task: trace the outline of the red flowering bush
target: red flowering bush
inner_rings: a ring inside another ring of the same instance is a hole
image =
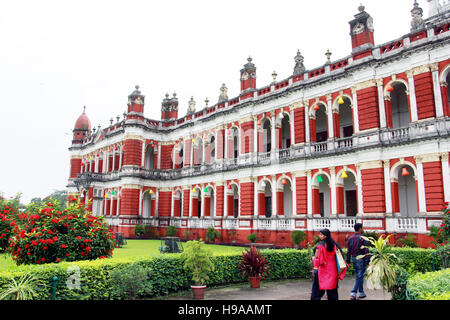
[[[32,264],[53,263],[63,261],[90,260],[112,256],[116,243],[112,234],[102,217],[92,216],[78,199],[72,198],[67,208],[61,212],[57,201],[50,200],[38,208],[26,213],[24,217],[18,221],[11,221],[10,225],[14,234],[9,240],[8,250],[17,264]]]
[[[24,217],[24,214],[21,214],[19,210],[19,197],[16,196],[16,198],[8,200],[0,196],[0,252],[4,252],[8,246],[8,242],[9,238],[13,235],[13,228],[16,222],[15,221],[19,219]]]

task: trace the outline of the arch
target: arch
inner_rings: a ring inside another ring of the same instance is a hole
[[[203,203],[204,209],[203,207],[204,216],[210,217],[214,217],[215,215],[215,211],[214,202],[215,192],[214,187],[209,184],[208,185],[204,187],[203,192],[204,199]]]
[[[319,182],[317,180],[318,176],[321,175],[325,175],[327,177],[328,181],[331,181],[331,177],[330,176],[326,171],[320,170],[319,169],[312,177],[312,178],[311,182],[312,186],[316,186],[317,188],[319,186]]]
[[[389,96],[390,94],[387,90],[388,86],[390,85],[393,87],[395,87],[395,85],[400,83],[404,85],[406,89],[406,93],[409,97],[409,89],[408,91],[409,86],[407,81],[403,79],[399,78],[394,78],[396,79],[391,79],[390,81],[386,83],[383,90],[384,94],[384,96]]]
[[[331,179],[329,174],[324,171],[320,171],[313,175],[312,184],[312,196],[313,214],[319,214],[323,217],[329,217],[331,214],[331,196],[330,183]],[[318,177],[321,176],[323,181],[318,183]]]
[[[211,134],[207,139],[208,144],[209,158],[209,163],[213,163],[215,162],[216,154],[216,142],[215,135]]]
[[[411,114],[409,104],[409,100],[407,83],[404,81],[397,81],[393,83],[394,92],[393,90],[390,94],[389,109],[387,114],[388,122],[392,128],[401,128],[408,127],[411,120]]]
[[[153,195],[149,193],[149,190],[151,189],[147,189],[143,194],[143,200],[142,213],[142,217],[147,218],[151,217],[152,215],[153,210],[152,206],[154,205],[152,199],[153,201]]]
[[[227,185],[232,187],[231,188],[227,187],[226,197],[228,209],[227,216],[236,218],[239,217],[240,213],[239,198],[240,191],[239,190],[239,185],[235,182],[231,182]]]
[[[343,214],[349,217],[355,216],[358,212],[358,204],[357,181],[357,173],[352,169],[344,167],[336,175],[336,204],[337,214]],[[348,178],[342,178],[342,174],[345,170]]]
[[[280,149],[286,149],[290,147],[291,145],[291,131],[290,116],[286,113],[280,113],[282,114],[286,114],[281,121],[281,130],[280,145]]]
[[[309,107],[309,111],[308,114],[310,118],[315,118],[316,114],[316,110],[314,110],[314,107],[316,104],[319,105],[319,108],[322,108],[323,106],[325,114],[329,113],[328,112],[328,108],[327,104],[322,101],[318,101],[320,100],[316,101]]]
[[[415,167],[409,162],[400,162],[394,170],[392,170],[391,183],[391,192],[393,212],[399,214],[404,217],[416,217],[419,208],[417,192],[417,184],[415,172]],[[410,174],[404,176],[400,173],[405,169]]]
[[[319,101],[315,103],[310,107],[310,136],[312,142],[323,142],[327,140],[329,132],[328,127],[328,118],[327,114],[328,112],[326,103]],[[319,110],[314,110],[314,104],[319,106]]]
[[[442,83],[446,82],[448,83],[447,79],[450,74],[450,64],[448,64],[441,70],[439,79],[441,84]]]
[[[401,160],[392,165],[390,172],[390,177],[391,181],[397,179],[398,179],[401,170],[403,166],[408,166],[412,168],[414,175],[414,177],[417,177],[417,171],[416,166],[412,163],[408,161],[404,160]]]
[[[335,124],[334,127],[335,132],[334,136],[337,138],[343,137],[341,138],[349,137],[353,136],[354,132],[353,106],[352,98],[345,94],[342,94],[335,99],[334,106],[336,106],[337,112],[336,114],[333,114],[333,120]],[[339,97],[342,97],[345,102],[341,105],[338,103]]]
[[[259,188],[258,197],[259,214],[260,216],[264,216],[267,218],[271,218],[272,216],[272,183],[269,179],[265,178],[264,178],[260,181],[259,185],[258,190]]]

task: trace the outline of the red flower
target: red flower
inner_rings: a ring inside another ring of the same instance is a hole
[[[91,247],[89,246],[87,246],[86,249],[86,251],[91,251]]]
[[[43,249],[46,250],[49,248],[45,246],[44,245]]]
[[[63,244],[59,246],[62,248],[67,248],[67,245]]]

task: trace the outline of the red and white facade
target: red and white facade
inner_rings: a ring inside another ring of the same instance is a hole
[[[307,232],[309,241],[321,228],[329,228],[341,244],[353,228],[354,222],[362,222],[366,230],[400,235],[414,233],[422,246],[428,246],[430,239],[427,235],[431,226],[441,223],[440,211],[443,203],[450,200],[450,112],[448,83],[450,79],[450,11],[431,0],[431,10],[437,5],[440,10],[409,33],[388,43],[375,45],[372,17],[362,7],[350,24],[352,43],[351,55],[311,70],[297,65],[293,75],[260,88],[256,87],[256,68],[250,57],[241,72],[241,93],[230,100],[223,86],[218,103],[196,112],[191,99],[187,116],[178,117],[178,99],[167,95],[162,104],[162,120],[152,120],[144,117],[145,98],[137,88],[129,97],[128,108],[123,119],[104,129],[92,130],[85,112],[78,120],[74,130],[74,138],[71,148],[71,167],[68,187],[70,195],[79,195],[92,200],[93,214],[104,215],[114,229],[133,237],[135,224],[148,224],[163,230],[170,225],[176,225],[181,236],[188,229],[195,238],[204,237],[210,225],[222,232],[222,241],[230,241],[230,231],[236,231],[236,240],[245,242],[248,234],[258,232],[263,242],[291,246],[289,234],[296,229]]]

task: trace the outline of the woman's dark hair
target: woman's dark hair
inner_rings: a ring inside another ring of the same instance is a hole
[[[327,250],[327,251],[332,252],[336,243],[332,237],[331,236],[331,232],[328,230],[330,229],[323,229],[319,232],[322,234],[326,237],[323,242],[325,243]]]

